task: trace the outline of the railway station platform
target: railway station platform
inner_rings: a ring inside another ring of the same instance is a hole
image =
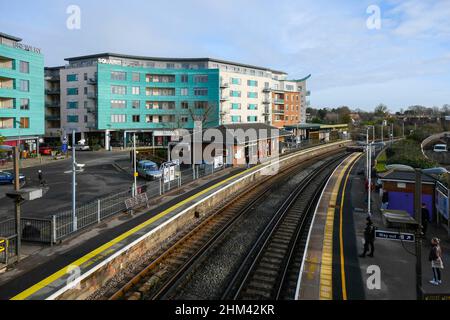
[[[367,194],[365,188],[365,176],[357,173],[365,172],[365,156],[355,156],[342,163],[330,178],[317,207],[299,277],[297,292],[297,300],[417,300],[416,287],[416,259],[414,242],[377,238],[375,242],[375,257],[360,257],[363,251],[363,236],[367,215]],[[430,223],[422,247],[422,298],[431,300],[450,299],[450,274],[447,270],[450,266],[450,243],[444,230]],[[444,265],[447,269],[442,270],[442,284],[438,286],[429,284],[433,277],[430,263],[428,259],[430,248],[430,240],[434,237],[440,237],[444,255]],[[380,196],[374,190],[371,203],[372,219],[377,231],[399,234],[400,230],[390,228],[384,225],[382,217]]]
[[[76,246],[48,257],[42,257],[43,261],[37,261],[21,274],[6,281],[1,282],[4,275],[0,275],[0,296],[0,300],[10,299],[21,300],[86,299],[94,289],[102,285],[115,274],[121,271],[128,262],[154,247],[162,247],[164,243],[181,230],[204,214],[213,207],[219,205],[228,193],[235,193],[252,183],[261,175],[268,175],[275,166],[290,166],[296,162],[340,149],[344,149],[351,141],[326,144],[284,156],[277,160],[248,169],[239,169],[191,190],[156,207],[148,210],[143,214],[104,232]]]

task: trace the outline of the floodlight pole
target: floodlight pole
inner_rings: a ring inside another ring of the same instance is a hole
[[[416,271],[416,294],[417,300],[422,300],[422,211],[421,207],[422,201],[422,173],[421,169],[415,169],[415,189],[414,204],[415,218],[417,222],[416,235],[415,239]]]
[[[21,242],[21,210],[20,205],[21,199],[19,197],[15,199],[15,215],[16,231],[17,239],[16,244],[17,262],[21,261],[20,260]],[[16,146],[13,148],[14,158],[14,189],[16,192],[20,190],[20,186],[19,153],[20,147]]]
[[[72,132],[72,210],[73,228],[73,232],[77,232],[77,226],[76,207],[76,156],[76,146],[75,148],[76,140],[76,133],[74,129]]]

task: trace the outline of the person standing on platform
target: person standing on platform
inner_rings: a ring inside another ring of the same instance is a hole
[[[442,284],[441,275],[441,270],[445,268],[444,267],[442,257],[442,250],[440,246],[440,240],[437,238],[433,238],[431,242],[432,247],[430,251],[429,258],[429,259],[431,263],[433,274],[433,278],[434,279],[429,282],[434,285],[438,285]]]
[[[370,253],[367,255],[370,257],[374,257],[374,253],[375,249],[374,247],[375,237],[375,231],[376,229],[370,217],[367,218],[367,223],[364,232],[364,250],[363,254],[360,255],[361,258],[365,258],[367,253],[370,247]]]
[[[428,223],[430,222],[429,211],[427,208],[426,203],[425,205],[423,202],[421,211],[422,215],[422,228],[424,236],[426,236],[427,226],[428,228]]]

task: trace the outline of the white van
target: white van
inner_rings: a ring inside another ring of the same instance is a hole
[[[447,152],[447,145],[445,144],[436,144],[434,147],[433,151],[436,152]]]

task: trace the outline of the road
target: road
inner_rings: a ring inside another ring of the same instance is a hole
[[[123,191],[130,187],[132,183],[132,176],[119,170],[113,165],[115,161],[123,161],[130,158],[128,152],[113,153],[107,152],[77,152],[77,162],[86,164],[85,172],[77,174],[77,203],[81,204],[92,201],[102,196],[113,193]],[[41,199],[30,202],[27,202],[22,205],[22,214],[26,217],[46,217],[51,214],[66,210],[71,209],[72,195],[72,188],[71,159],[53,163],[45,165],[21,170],[27,177],[27,186],[38,186],[38,169],[42,170],[44,179],[50,188],[47,194]],[[6,192],[12,190],[12,186],[0,186],[0,221],[6,217],[13,217],[14,211],[14,202],[5,196]]]

